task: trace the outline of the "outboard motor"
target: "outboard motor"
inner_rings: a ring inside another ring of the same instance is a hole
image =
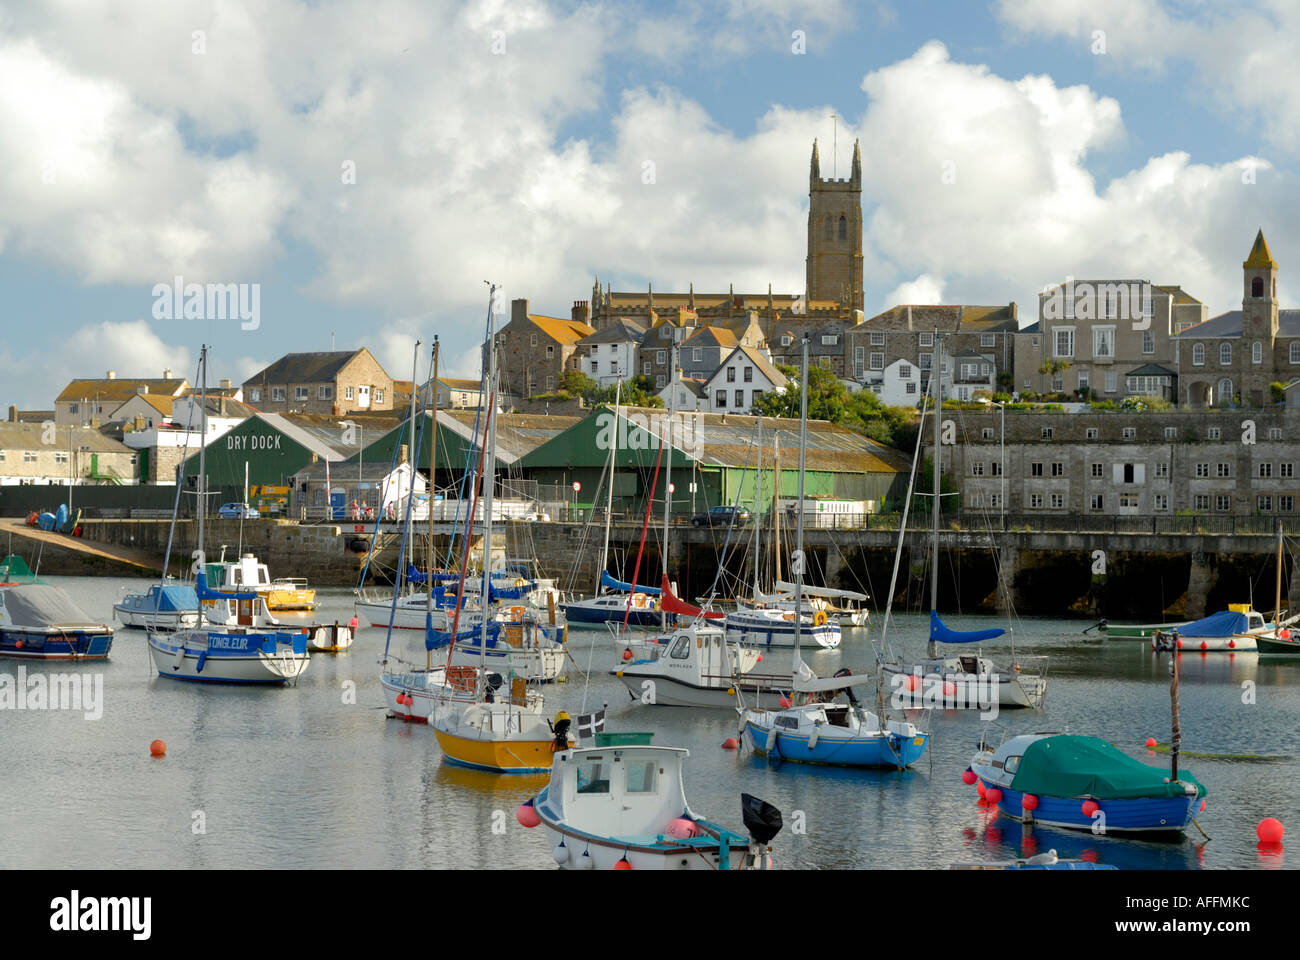
[[[563,751],[569,749],[568,734],[572,721],[567,712],[561,711],[556,715],[555,721],[549,724],[555,736],[551,752]]]
[[[741,798],[742,817],[746,828],[758,849],[754,854],[758,869],[766,869],[768,861],[767,849],[770,842],[782,828],[783,820],[780,811],[774,806],[758,798],[743,792]]]
[[[851,688],[845,688],[845,693],[849,702],[853,706],[858,706],[858,701]],[[842,667],[832,675],[836,678],[846,677],[852,675],[851,671],[846,667]]]

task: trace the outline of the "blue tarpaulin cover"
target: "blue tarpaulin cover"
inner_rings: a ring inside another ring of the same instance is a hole
[[[149,593],[155,597],[155,609],[159,611],[189,611],[198,609],[199,603],[195,589],[187,585],[172,584],[168,585],[151,587]]]
[[[602,572],[601,584],[605,589],[627,592],[635,591],[651,596],[659,596],[661,592],[659,588],[638,585],[634,588],[632,584],[615,579],[607,572]]]
[[[446,646],[451,642],[452,634],[448,631],[440,631],[430,628],[426,628],[426,650],[433,650]],[[455,637],[457,646],[461,647],[470,646],[478,648],[481,631],[481,627],[477,626],[469,630],[458,632]],[[493,648],[497,645],[501,624],[496,622],[488,622],[488,649]]]
[[[1177,628],[1176,632],[1183,637],[1224,637],[1246,632],[1248,628],[1248,618],[1246,614],[1232,611],[1224,611]]]
[[[1001,628],[995,628],[973,631],[959,631],[953,630],[944,625],[936,612],[932,610],[930,616],[930,636],[931,640],[950,644],[976,642],[993,639],[1004,634],[1005,630]]]

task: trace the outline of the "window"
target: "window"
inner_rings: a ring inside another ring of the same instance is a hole
[[[1292,364],[1300,364],[1300,341],[1292,341],[1289,346],[1289,362]]]
[[[989,495],[989,506],[995,508],[1002,508],[1002,500],[1001,495],[997,493],[994,493]]]
[[[1279,512],[1292,512],[1294,508],[1294,498],[1290,495],[1281,495],[1278,499],[1278,506]]]
[[[732,367],[728,367],[726,371],[726,383],[732,383],[736,382],[736,368]]]
[[[309,388],[305,386],[296,386],[294,389],[295,400],[304,401],[309,399]]]
[[[1030,508],[1041,508],[1043,504],[1043,495],[1035,493],[1030,495]]]
[[[1263,279],[1260,277],[1256,277],[1252,279],[1252,284],[1251,297],[1261,297],[1264,295],[1263,290]]]
[[[1053,379],[1053,391],[1059,393],[1064,390],[1064,379],[1063,374],[1057,373]]]
[[[1062,509],[1064,506],[1064,498],[1062,494],[1056,493],[1050,494],[1050,504],[1053,509]]]
[[[884,347],[886,343],[885,333],[881,332],[872,332],[870,335],[870,345],[873,347]]]
[[[1110,359],[1114,357],[1115,327],[1095,327],[1093,331],[1093,357]]]
[[[934,333],[920,333],[918,343],[919,347],[933,347],[934,343]]]
[[[609,774],[605,760],[600,757],[589,757],[579,761],[577,776],[576,793],[581,794],[610,794]]]
[[[626,762],[626,787],[625,792],[629,794],[640,793],[655,793],[657,789],[657,782],[658,760],[638,760]]]
[[[249,395],[249,399],[250,403],[261,402],[261,390],[258,388],[250,388]]]
[[[1290,462],[1279,463],[1279,476],[1283,478],[1292,478],[1294,475],[1294,464]]]
[[[1167,479],[1169,475],[1169,464],[1166,462],[1159,462],[1154,465],[1154,476],[1157,478],[1163,478]]]
[[[538,344],[538,338],[537,334],[530,334],[530,346],[535,348]]]
[[[318,400],[329,400],[333,399],[334,389],[332,385],[318,385]]]
[[[655,379],[657,389],[662,389],[666,384],[666,377],[663,375],[657,375]]]
[[[1205,364],[1205,348],[1204,344],[1198,343],[1193,345],[1192,352],[1192,362],[1194,366],[1200,366]]]
[[[1078,389],[1082,392],[1088,391],[1090,386],[1090,375],[1088,370],[1080,370],[1078,373]]]
[[[847,218],[842,214],[839,220],[838,240],[843,241],[848,240],[847,227]]]
[[[70,404],[69,411],[71,413],[79,413],[79,405],[75,403]]]
[[[1114,393],[1117,389],[1117,372],[1113,368],[1105,370],[1105,393]]]
[[[877,371],[884,369],[884,353],[880,352],[873,352],[870,356],[870,369]]]
[[[1232,361],[1232,344],[1224,342],[1220,347],[1220,357],[1219,361],[1221,365],[1230,365]]]
[[[726,408],[726,398],[727,394],[725,389],[717,389],[715,395],[715,405],[719,408]]]
[[[1228,462],[1219,462],[1216,466],[1216,475],[1220,478],[1230,478],[1232,475],[1232,465]]]
[[[699,363],[703,361],[703,348],[699,347],[692,347],[692,363]]]
[[[666,350],[655,350],[655,364],[666,364],[667,354]]]
[[[972,476],[984,476],[984,462],[973,462],[971,466],[971,472]]]
[[[1050,440],[1054,439],[1054,428],[1050,427],[1043,427],[1041,431],[1041,439],[1046,440]]]
[[[1176,440],[1177,436],[1177,427],[1166,427],[1164,430],[1164,436],[1166,440]]]
[[[354,388],[350,386],[345,388],[345,399],[349,401],[353,400],[354,396]]]
[[[376,389],[374,397],[376,403],[382,403],[384,400],[384,389]]]
[[[911,366],[906,363],[900,363],[898,370],[899,376],[902,378],[911,378],[912,376]]]
[[[1053,356],[1060,358],[1072,358],[1074,354],[1074,327],[1061,327],[1053,329],[1054,337],[1053,348],[1054,346]]]
[[[554,345],[547,345],[546,350],[546,356],[548,359],[553,358],[554,354]]]
[[[919,356],[919,365],[921,370],[925,371],[930,369],[932,365],[932,359],[933,355],[930,353],[921,353]]]
[[[750,366],[745,366],[743,374],[743,382],[748,383],[753,383],[753,368]]]
[[[652,371],[652,364],[649,362],[643,362],[642,368],[644,376],[650,376]]]
[[[1143,354],[1154,354],[1155,350],[1155,338],[1154,331],[1150,330],[1143,330],[1142,349]]]
[[[1168,496],[1165,494],[1153,494],[1153,509],[1159,511],[1164,511],[1168,509]]]
[[[915,395],[917,391],[917,385],[915,381],[909,381],[905,385],[905,394],[910,395]]]
[[[751,396],[751,404],[757,404],[764,394],[764,390],[753,390]]]
[[[598,373],[599,369],[599,361],[594,359],[591,362],[591,372],[593,375]]]
[[[1271,427],[1268,431],[1268,440],[1278,440],[1282,439],[1282,433],[1281,428]]]
[[[1101,463],[1091,463],[1091,476],[1094,478],[1100,478],[1104,477],[1104,465]]]
[[[1231,508],[1231,499],[1230,495],[1222,494],[1215,495],[1215,509],[1219,512],[1228,512]]]
[[[1195,476],[1198,478],[1209,478],[1209,467],[1208,463],[1199,463],[1195,465]]]
[[[272,401],[285,401],[285,387],[272,387]]]
[[[1207,431],[1207,439],[1212,440],[1216,440],[1220,439],[1221,433],[1220,428],[1216,427],[1210,427]]]
[[[1209,496],[1205,494],[1198,494],[1194,496],[1194,509],[1199,510],[1209,510]]]
[[[669,325],[665,324],[660,327],[660,339],[668,339],[672,335],[672,331]]]
[[[734,391],[734,406],[739,409],[744,407],[744,392],[741,388]]]
[[[994,440],[994,429],[990,427],[983,427],[981,434],[983,440]]]
[[[590,352],[593,356],[597,354],[599,349],[599,344],[590,344]]]
[[[1257,498],[1257,510],[1260,512],[1272,512],[1272,495],[1259,495]]]
[[[1085,433],[1085,439],[1090,440],[1094,440],[1098,438],[1099,434],[1098,428],[1086,428]]]
[[[67,452],[63,451],[56,451],[55,456],[55,462],[58,464],[67,464],[69,460],[69,456]]]
[[[1031,477],[1039,477],[1043,476],[1043,462],[1031,462]]]
[[[838,342],[838,335],[821,335],[821,344],[825,346],[835,346]]]
[[[1261,478],[1271,478],[1272,474],[1272,463],[1268,462],[1262,462],[1258,464],[1258,476]]]
[[[1002,475],[1002,464],[998,461],[993,461],[990,463],[991,471],[991,475],[997,477]]]
[[[1103,495],[1095,494],[1090,496],[1090,508],[1095,511],[1099,511],[1103,509],[1104,500]]]
[[[793,337],[788,334],[781,336],[780,341],[781,345],[787,347],[791,345],[793,341]]]
[[[1136,438],[1136,427],[1124,427],[1122,430],[1122,440],[1132,440]]]
[[[555,376],[546,376],[546,386],[545,388],[548,393],[555,389]]]
[[[1257,341],[1252,344],[1252,364],[1262,364],[1262,344]]]
[[[981,347],[991,347],[995,346],[995,335],[992,333],[981,333]]]

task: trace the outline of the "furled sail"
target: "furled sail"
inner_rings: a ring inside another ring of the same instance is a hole
[[[807,595],[828,598],[841,598],[859,601],[864,601],[868,599],[867,595],[858,592],[825,587],[816,587],[804,585],[803,592]],[[793,594],[798,588],[795,584],[779,580],[775,584],[777,589]]]
[[[961,631],[953,630],[944,625],[936,611],[932,610],[930,616],[930,640],[951,644],[976,642],[993,639],[1003,635],[1006,631],[1001,628],[994,628],[972,631]]]
[[[678,598],[672,593],[670,585],[665,576],[662,583],[662,609],[670,613],[696,618],[703,617],[710,620],[720,620],[725,619],[725,614],[719,611],[705,611]]]

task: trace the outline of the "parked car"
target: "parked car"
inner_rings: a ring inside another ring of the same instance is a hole
[[[219,517],[225,519],[257,519],[261,515],[257,509],[242,503],[234,502],[225,504],[219,508],[218,513]]]
[[[744,523],[752,517],[748,508],[728,505],[711,507],[707,512],[694,516],[691,522],[695,527],[708,526],[728,526],[732,524],[733,520],[737,523]]]

